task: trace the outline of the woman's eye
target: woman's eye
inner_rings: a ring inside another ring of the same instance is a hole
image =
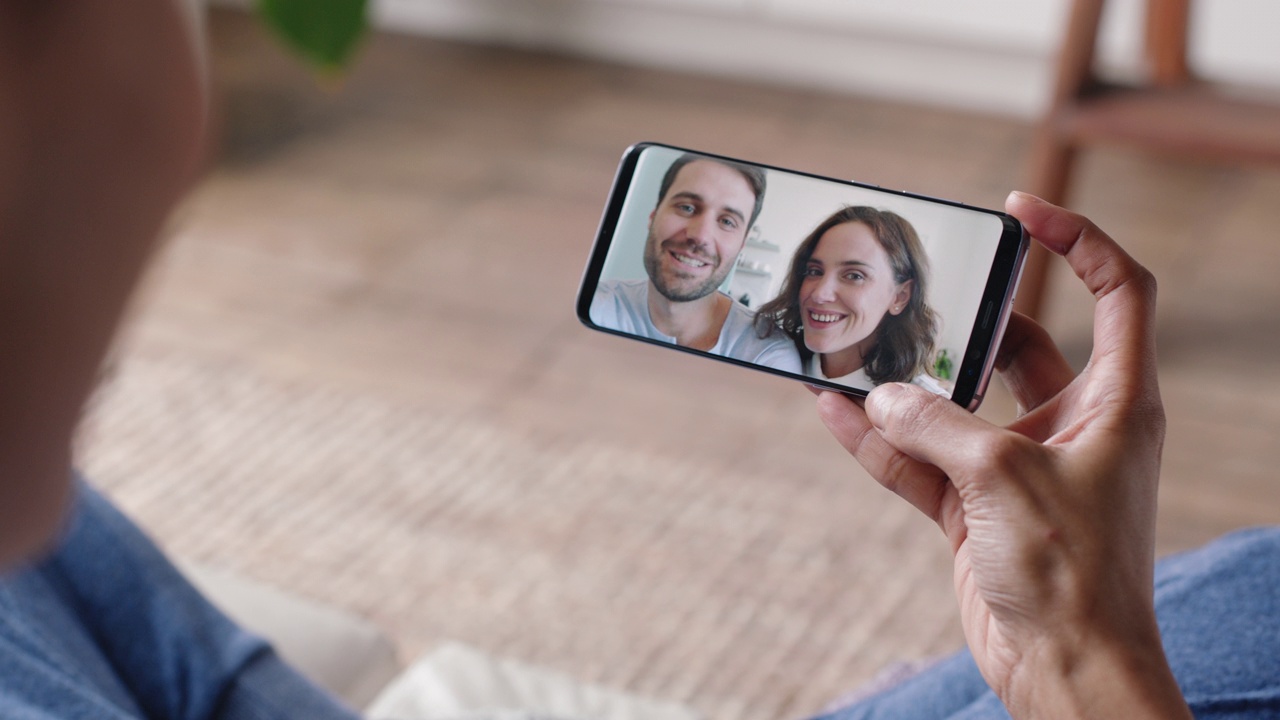
[[[823,274],[820,268],[810,266],[805,268],[802,274],[802,277],[819,277]]]
[[[862,274],[862,273],[854,272],[844,274],[844,279],[851,281],[861,281],[865,279],[865,275]]]

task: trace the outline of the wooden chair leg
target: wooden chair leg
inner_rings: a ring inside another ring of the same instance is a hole
[[[1059,52],[1051,108],[1043,120],[1036,137],[1031,160],[1027,189],[1050,202],[1061,205],[1065,201],[1076,148],[1056,131],[1058,114],[1073,106],[1094,81],[1093,70],[1096,42],[1105,0],[1072,0],[1062,47]],[[1047,287],[1052,256],[1038,245],[1033,245],[1024,272],[1015,306],[1016,310],[1034,319],[1039,319]]]
[[[1145,21],[1145,50],[1150,78],[1149,83],[1156,87],[1177,87],[1185,84],[1192,78],[1187,59],[1187,43],[1190,21],[1190,0],[1148,0]]]
[[[1028,187],[1029,191],[1054,204],[1063,204],[1066,198],[1071,173],[1077,149],[1053,131],[1054,118],[1049,117],[1038,132],[1034,150]],[[1039,319],[1049,282],[1052,255],[1041,246],[1033,243],[1023,275],[1015,304],[1015,310],[1034,319]]]

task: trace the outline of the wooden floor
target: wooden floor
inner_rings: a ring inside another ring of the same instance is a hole
[[[306,552],[324,539],[300,537],[256,551],[263,558],[227,558],[243,539],[202,545],[197,531],[167,521],[189,485],[132,485],[112,447],[143,447],[176,479],[217,453],[235,479],[200,497],[227,512],[222,525],[236,528],[236,502],[272,488],[274,454],[322,449],[272,446],[270,432],[238,430],[235,450],[187,433],[180,451],[121,421],[90,424],[81,457],[90,470],[172,550],[222,560],[264,577],[368,614],[396,634],[406,660],[447,635],[591,679],[685,702],[719,718],[800,716],[867,678],[880,663],[943,650],[957,642],[942,541],[928,524],[905,518],[883,544],[866,543],[845,493],[879,493],[816,422],[809,394],[796,384],[590,333],[574,320],[572,300],[617,158],[633,141],[655,140],[994,207],[1022,177],[1030,131],[1022,122],[518,52],[388,36],[376,37],[341,87],[318,86],[244,17],[214,15],[215,87],[221,102],[218,162],[176,219],[172,241],[159,257],[118,354],[119,368],[170,361],[174,383],[222,367],[330,397],[369,397],[427,415],[510,439],[530,458],[544,448],[610,447],[671,476],[653,478],[653,504],[638,484],[616,519],[648,513],[654,527],[679,527],[686,509],[706,537],[739,538],[712,551],[675,543],[626,560],[629,573],[671,572],[674,593],[733,586],[743,598],[816,561],[808,537],[830,562],[805,577],[832,588],[822,603],[776,594],[725,628],[733,602],[654,617],[632,588],[594,602],[616,612],[597,617],[592,597],[519,563],[534,599],[508,587],[504,608],[551,624],[485,615],[498,606],[481,586],[438,579],[420,594],[398,599],[388,577],[372,589],[331,583]],[[1280,518],[1280,282],[1280,172],[1194,164],[1101,150],[1085,158],[1074,201],[1155,270],[1161,282],[1161,381],[1170,418],[1158,540],[1162,554],[1201,543],[1223,532]],[[863,608],[840,607],[841,567],[869,567],[860,549],[924,579],[934,596],[910,600],[944,609],[926,638],[912,638],[911,604],[882,629],[804,644],[837,615],[853,626],[860,610],[888,602],[871,587],[857,597]],[[1045,323],[1078,365],[1089,354],[1090,300],[1059,268]],[[556,518],[525,515],[517,506],[491,532],[524,544],[548,543],[547,564],[584,562],[586,549],[518,527],[544,528]],[[407,551],[406,540],[372,531],[348,542],[348,566]],[[341,401],[319,403],[329,443],[354,442]],[[739,563],[710,580],[699,575],[704,551]],[[1013,412],[999,391],[980,413],[998,423]],[[597,477],[579,477],[566,496],[601,491]],[[710,496],[672,484],[684,476],[705,477]],[[200,414],[156,399],[146,413]],[[441,535],[440,544],[483,545],[486,538]],[[201,403],[228,397],[221,385]],[[751,565],[756,550],[773,565]],[[569,637],[588,626],[596,637]],[[399,508],[386,507],[388,529]]]

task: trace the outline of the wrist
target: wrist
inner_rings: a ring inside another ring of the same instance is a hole
[[[1148,640],[1082,638],[1070,644],[1048,643],[1022,662],[1004,700],[1012,716],[1021,720],[1073,720],[1079,718],[1121,717],[1136,720],[1172,720],[1192,717],[1170,668],[1156,630]]]

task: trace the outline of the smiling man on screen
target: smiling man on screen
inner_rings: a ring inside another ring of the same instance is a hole
[[[766,183],[764,170],[687,153],[674,161],[662,179],[657,207],[652,211],[643,255],[647,279],[603,281],[598,287],[590,311],[592,321],[600,326],[792,372],[800,372],[800,360],[793,343],[780,334],[760,339],[753,328],[754,312],[717,290],[731,271],[762,205]]]

